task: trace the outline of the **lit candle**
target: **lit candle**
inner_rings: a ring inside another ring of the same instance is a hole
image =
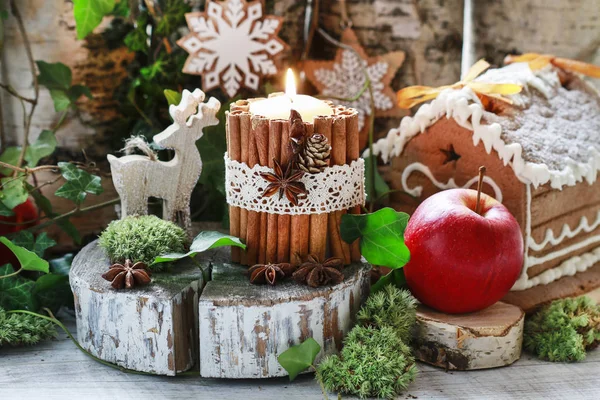
[[[267,99],[257,101],[250,103],[250,113],[263,116],[269,119],[288,119],[290,115],[290,110],[293,109],[299,112],[304,122],[312,122],[316,116],[328,116],[333,114],[332,108],[325,102],[311,96],[296,94],[296,88],[294,75],[291,69],[288,69],[286,79],[286,93],[279,96],[274,96]]]

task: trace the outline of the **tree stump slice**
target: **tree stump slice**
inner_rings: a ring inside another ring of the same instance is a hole
[[[197,328],[198,324],[196,308],[199,292],[203,286],[202,273],[194,264],[186,260],[179,263],[167,273],[154,273],[150,285],[132,289],[115,290],[100,275],[108,270],[110,263],[105,253],[95,241],[84,247],[74,259],[70,273],[70,283],[74,295],[77,326],[77,336],[81,346],[98,358],[129,369],[163,375],[175,375],[192,367],[197,359]]]
[[[419,305],[417,309],[417,326],[414,346],[417,359],[433,365],[451,370],[467,370],[482,369],[505,366],[511,364],[520,358],[523,339],[524,313],[520,308],[506,303],[499,302],[484,310],[470,314],[452,315],[435,311],[423,305]]]
[[[200,373],[201,377],[236,378],[261,378],[287,376],[287,372],[278,364],[277,357],[290,347],[312,337],[322,346],[318,358],[335,353],[341,348],[343,338],[353,325],[357,313],[370,291],[369,272],[370,266],[366,262],[354,263],[344,269],[345,280],[341,284],[330,287],[312,288],[298,284],[289,279],[272,286],[251,284],[246,274],[247,268],[237,264],[231,264],[228,250],[219,252],[212,260],[212,279],[206,286],[199,301],[200,347]]]

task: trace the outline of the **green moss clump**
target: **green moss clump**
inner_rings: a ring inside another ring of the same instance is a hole
[[[56,337],[57,333],[52,322],[32,315],[15,313],[8,313],[2,308],[0,308],[0,347],[7,345],[15,346],[24,345],[32,345],[44,340]]]
[[[150,266],[157,256],[167,253],[184,252],[187,241],[187,235],[183,229],[171,222],[163,220],[153,215],[146,216],[133,216],[111,222],[105,231],[100,235],[99,244],[107,253],[112,262],[122,262],[129,259],[135,262],[144,262]]]
[[[318,365],[317,372],[327,390],[341,392],[362,397],[394,398],[414,380],[417,372],[414,358],[407,344],[416,320],[416,300],[406,291],[389,285],[381,291],[370,296],[358,314],[359,324],[352,329],[344,340],[344,347],[339,355],[329,356]]]
[[[524,336],[524,344],[526,349],[532,352],[542,359],[560,362],[580,361],[584,359],[587,351],[600,345],[600,306],[588,297],[580,297],[554,301],[526,320]]]
[[[377,327],[389,326],[394,328],[404,343],[410,344],[412,334],[411,330],[416,321],[416,299],[407,291],[398,289],[392,285],[388,285],[382,290],[370,296],[361,309],[358,314],[358,320],[359,324]]]

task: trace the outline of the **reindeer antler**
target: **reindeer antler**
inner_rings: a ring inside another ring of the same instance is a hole
[[[189,117],[195,114],[199,104],[203,102],[206,94],[199,89],[195,89],[193,93],[184,89],[182,93],[182,98],[180,102],[177,106],[171,105],[169,109],[169,112],[174,121],[178,123],[181,126],[185,124]]]
[[[207,103],[199,103],[198,110],[197,114],[193,115],[190,120],[190,125],[193,125],[197,123],[197,121],[202,121],[203,123],[202,127],[216,125],[220,122],[216,116],[221,106],[220,102],[215,98],[211,97]]]

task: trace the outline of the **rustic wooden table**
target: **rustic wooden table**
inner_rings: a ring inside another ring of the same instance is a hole
[[[63,332],[58,339],[31,348],[0,348],[0,400],[17,399],[145,399],[208,399],[212,400],[225,399],[266,399],[305,400],[322,398],[318,384],[309,376],[302,376],[292,383],[286,378],[262,380],[219,380],[188,376],[169,378],[124,373],[95,362],[77,349]],[[545,399],[600,399],[600,349],[591,353],[584,362],[569,364],[542,362],[526,354],[512,366],[490,370],[463,372],[449,372],[419,363],[420,372],[415,383],[399,399]],[[74,333],[75,327],[73,319],[68,317],[66,321],[69,329]]]

